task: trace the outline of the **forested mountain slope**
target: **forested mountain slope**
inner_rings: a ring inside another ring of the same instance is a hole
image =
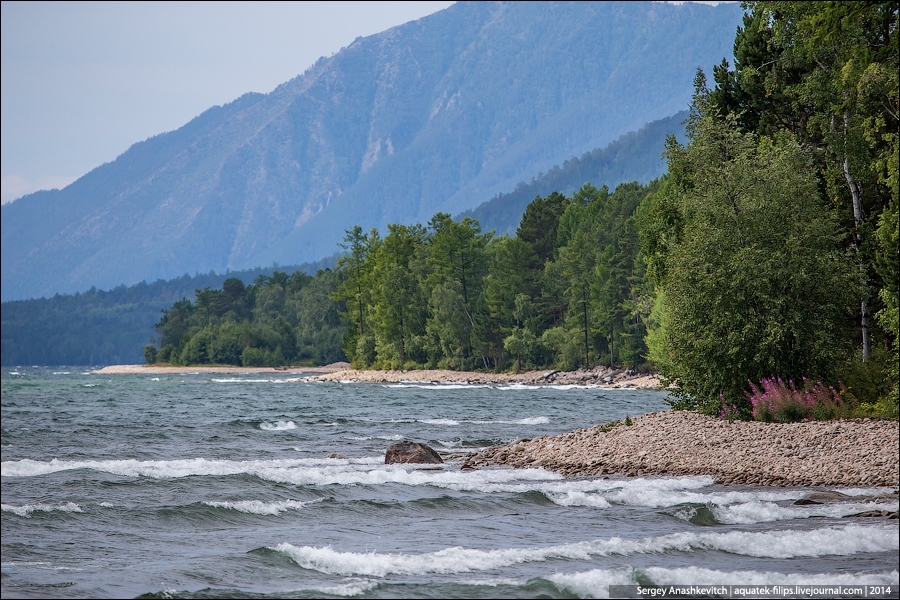
[[[457,215],[542,170],[685,108],[691,98],[691,78],[698,65],[707,69],[732,53],[732,40],[742,12],[735,3],[716,6],[656,3],[474,3],[462,2],[433,15],[354,42],[268,94],[248,94],[225,106],[212,108],[181,128],[146,140],[62,190],[35,193],[2,207],[2,299],[9,300],[173,277],[185,272],[250,268],[275,262],[294,264],[331,254],[346,228],[357,223],[367,228],[426,219],[439,210]]]
[[[679,141],[683,141],[685,133],[684,123],[689,111],[682,111],[671,117],[649,123],[638,131],[626,134],[604,148],[597,148],[578,157],[574,157],[533,178],[529,183],[520,182],[512,192],[502,193],[471,210],[463,212],[459,218],[472,217],[479,221],[484,231],[513,235],[528,204],[539,196],[545,196],[555,191],[569,196],[586,183],[590,182],[613,189],[621,183],[636,181],[645,185],[666,172],[665,160],[662,155],[667,135],[674,134]]]

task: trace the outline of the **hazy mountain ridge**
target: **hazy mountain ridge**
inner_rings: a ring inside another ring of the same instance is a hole
[[[662,175],[667,170],[662,154],[667,136],[671,134],[683,143],[685,132],[684,122],[690,113],[683,111],[671,117],[650,123],[639,130],[622,136],[604,148],[597,148],[578,157],[573,157],[532,178],[528,183],[520,182],[513,191],[499,194],[490,200],[460,214],[457,218],[470,217],[478,219],[483,231],[493,230],[498,235],[514,235],[527,205],[538,196],[545,196],[555,191],[569,196],[587,182],[599,186],[606,185],[612,192],[618,184],[633,181],[645,184]]]
[[[438,210],[456,213],[473,207],[540,170],[684,108],[689,100],[691,75],[697,66],[709,67],[731,53],[731,42],[741,14],[739,7],[640,3],[461,3],[433,15],[357,41],[268,94],[248,94],[227,105],[210,109],[183,127],[135,145],[113,162],[103,165],[61,191],[37,192],[2,208],[2,288],[3,300],[172,277],[184,272],[247,268],[276,262],[295,263],[331,254],[346,228],[356,223],[368,227],[427,219]]]

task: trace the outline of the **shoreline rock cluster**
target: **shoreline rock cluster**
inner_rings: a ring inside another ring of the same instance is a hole
[[[719,484],[782,486],[897,486],[900,481],[900,429],[897,422],[868,419],[792,423],[730,422],[686,411],[669,410],[632,418],[632,424],[619,423],[576,430],[556,436],[546,436],[488,448],[469,456],[462,466],[463,470],[502,465],[517,468],[542,468],[570,476],[710,475]]]

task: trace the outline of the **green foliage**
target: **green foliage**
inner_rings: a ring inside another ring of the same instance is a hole
[[[649,313],[649,299],[637,308],[647,286],[634,216],[649,188],[633,183],[620,186],[613,194],[586,184],[570,199],[558,193],[536,198],[523,215],[518,237],[484,235],[476,220],[466,217],[457,223],[441,212],[434,216],[427,227],[392,225],[383,241],[374,231],[365,237],[359,227],[348,230],[344,246],[351,254],[340,261],[343,278],[333,298],[345,301],[349,309],[340,314],[349,325],[343,346],[353,366],[391,368],[428,367],[501,370],[554,365],[565,369],[594,362],[600,348],[619,349],[607,358],[613,365],[627,359],[629,367],[644,363],[643,321]]]
[[[298,362],[324,364],[345,359],[340,344],[347,330],[339,314],[346,306],[335,293],[342,281],[342,273],[321,269],[313,278],[299,271],[291,274],[274,270],[271,275],[260,274],[249,287],[236,277],[225,280],[221,290],[206,288],[195,292],[195,304],[184,298],[164,311],[156,327],[161,336],[161,348],[157,353],[157,360],[183,365],[216,364],[251,366],[279,366]]]
[[[145,363],[149,365],[155,364],[157,361],[157,350],[154,344],[149,344],[144,347],[144,355]]]
[[[714,414],[723,402],[740,406],[746,402],[744,395],[748,382],[778,377],[786,380],[808,378],[834,379],[851,339],[844,327],[851,311],[854,286],[852,263],[841,246],[842,237],[835,213],[821,200],[809,160],[791,134],[779,134],[773,139],[738,131],[728,119],[724,122],[706,111],[700,98],[698,114],[691,126],[692,141],[686,148],[673,143],[668,150],[670,183],[657,199],[650,221],[675,224],[668,233],[659,282],[665,291],[665,339],[653,338],[653,354],[663,375],[675,384],[674,405]],[[678,218],[668,218],[674,209]]]

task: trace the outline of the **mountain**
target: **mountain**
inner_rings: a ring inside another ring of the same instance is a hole
[[[332,254],[345,229],[357,223],[366,228],[426,219],[439,210],[455,214],[475,206],[548,166],[606,144],[623,134],[684,109],[690,100],[694,72],[731,56],[732,41],[742,13],[739,6],[653,3],[461,2],[445,10],[356,42],[268,94],[248,94],[224,106],[211,108],[181,128],[134,145],[114,161],[98,167],[63,190],[37,192],[2,207],[2,300],[9,300],[173,277],[185,272],[250,268],[275,262],[294,264]]]
[[[688,111],[682,111],[671,117],[649,123],[638,131],[626,134],[602,149],[598,148],[583,154],[580,158],[574,157],[536,176],[528,183],[520,182],[511,193],[502,193],[474,208],[463,212],[457,218],[472,217],[479,221],[484,232],[492,230],[499,235],[514,235],[527,206],[538,196],[545,196],[555,191],[570,195],[587,183],[599,186],[606,185],[611,191],[621,183],[635,181],[645,184],[665,173],[666,166],[662,156],[666,139],[671,134],[684,143],[685,131],[684,122],[688,116]]]

